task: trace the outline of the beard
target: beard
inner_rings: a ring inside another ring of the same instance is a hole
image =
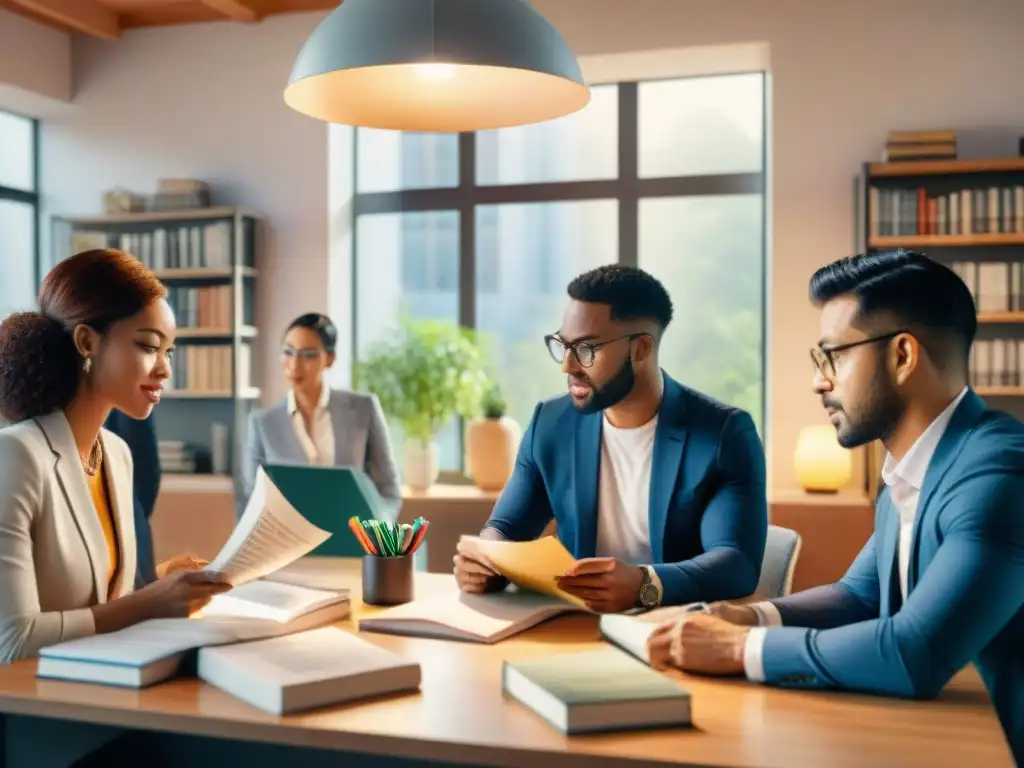
[[[574,405],[580,414],[589,414],[604,410],[617,404],[630,394],[635,384],[635,374],[630,357],[627,356],[623,364],[615,375],[599,388],[590,381],[591,393],[582,403],[578,403],[574,400]]]
[[[883,375],[876,378],[869,387],[870,396],[862,407],[854,414],[841,410],[843,415],[837,428],[837,440],[841,446],[848,449],[860,446],[876,440],[887,441],[902,417],[906,406],[898,391],[894,388],[888,378]],[[837,404],[824,398],[825,404],[836,408]]]

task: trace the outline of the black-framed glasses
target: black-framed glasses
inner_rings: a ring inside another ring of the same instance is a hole
[[[835,354],[853,348],[871,343],[876,343],[890,340],[901,334],[910,332],[906,330],[898,330],[892,332],[838,345],[819,345],[810,349],[811,358],[816,370],[826,375],[835,375]]]
[[[562,364],[568,351],[572,352],[582,367],[590,367],[594,362],[597,350],[606,345],[622,340],[627,339],[631,341],[651,334],[642,332],[623,335],[615,338],[599,342],[589,342],[583,341],[572,344],[567,344],[556,335],[550,334],[544,337],[544,341],[553,360],[557,363]]]

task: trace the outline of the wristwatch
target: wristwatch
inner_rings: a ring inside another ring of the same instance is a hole
[[[657,585],[653,582],[651,568],[647,566],[641,566],[643,574],[642,580],[638,595],[638,601],[640,606],[648,609],[656,607],[659,603],[660,597],[659,591]]]

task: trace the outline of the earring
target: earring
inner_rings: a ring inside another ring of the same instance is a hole
[[[83,371],[85,374],[89,374],[91,370],[92,364],[91,358],[86,357],[83,364]]]

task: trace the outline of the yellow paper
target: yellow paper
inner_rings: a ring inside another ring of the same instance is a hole
[[[555,579],[564,575],[577,562],[555,536],[547,536],[537,540],[526,542],[499,541],[468,537],[476,550],[490,561],[499,573],[518,586],[561,598],[575,605],[586,607],[582,599],[559,588]]]

